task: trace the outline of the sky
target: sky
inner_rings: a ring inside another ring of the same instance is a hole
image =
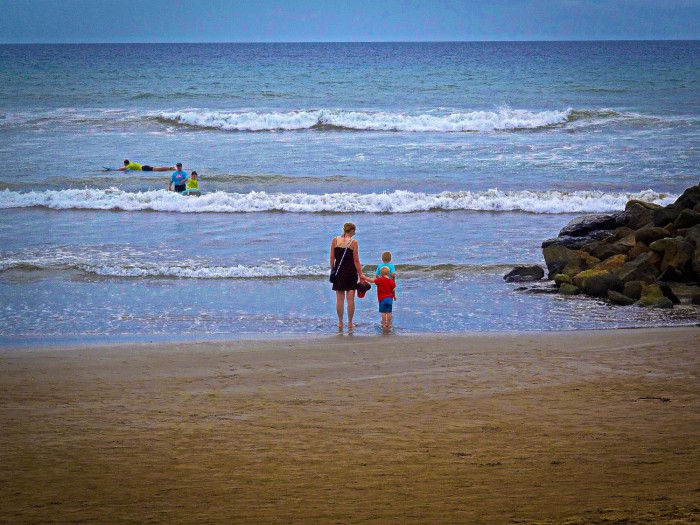
[[[464,41],[700,39],[700,0],[185,0],[0,0],[0,43],[191,42],[251,42]]]

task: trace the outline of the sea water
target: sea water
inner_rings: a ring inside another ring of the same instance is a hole
[[[687,187],[700,183],[700,41],[637,42],[20,45],[0,45],[0,217],[0,344],[169,339],[333,333],[336,329],[335,296],[327,280],[330,242],[347,220],[356,223],[362,263],[369,274],[385,249],[392,251],[398,274],[395,333],[579,329],[694,324],[700,316],[695,306],[662,311],[612,306],[596,299],[533,293],[501,278],[514,265],[543,263],[541,244],[579,214],[621,211],[630,198],[668,205]],[[178,161],[199,172],[202,197],[184,197],[166,191],[169,173],[103,171],[101,166],[118,167],[126,159],[154,166],[172,166]],[[379,333],[379,318],[372,292],[357,302],[358,335]]]

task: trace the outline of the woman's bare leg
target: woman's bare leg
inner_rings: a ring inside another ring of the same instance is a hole
[[[348,317],[348,327],[350,328],[354,327],[353,320],[355,309],[355,290],[350,290],[346,292],[347,303]]]
[[[338,318],[338,324],[339,328],[343,327],[344,306],[345,294],[347,292],[341,291],[336,291],[336,310]]]

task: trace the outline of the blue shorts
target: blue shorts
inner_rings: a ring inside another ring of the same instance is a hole
[[[379,302],[379,312],[382,313],[392,313],[393,299],[391,298],[386,298]]]

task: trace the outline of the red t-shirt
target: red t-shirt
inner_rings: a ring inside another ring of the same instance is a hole
[[[394,290],[396,287],[395,281],[387,277],[381,277],[376,278],[375,283],[377,290],[377,297],[380,302],[384,299],[394,297]]]

